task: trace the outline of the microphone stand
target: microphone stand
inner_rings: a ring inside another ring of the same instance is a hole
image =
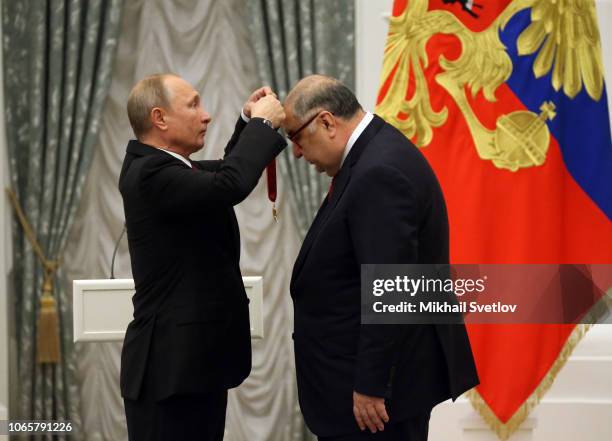
[[[110,267],[110,279],[115,279],[114,274],[114,264],[119,245],[120,242],[126,232],[126,225],[125,222],[121,233],[115,244],[114,250],[112,256]]]

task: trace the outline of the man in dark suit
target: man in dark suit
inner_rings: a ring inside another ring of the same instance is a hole
[[[293,269],[291,288],[295,314],[294,339],[299,400],[306,423],[321,440],[427,440],[430,411],[436,404],[459,395],[479,383],[466,331],[463,325],[361,325],[360,264],[433,264],[448,263],[448,222],[444,199],[435,175],[420,151],[400,132],[375,115],[363,111],[352,92],[336,79],[320,76],[310,76],[300,81],[285,100],[286,119],[284,127],[293,143],[293,152],[333,178],[330,190],[308,232]]]
[[[134,87],[128,101],[128,115],[137,139],[129,142],[119,181],[119,188],[123,198],[133,277],[135,282],[134,319],[128,326],[123,346],[121,364],[121,390],[124,401],[130,440],[219,440],[223,439],[227,396],[227,389],[238,386],[251,372],[251,354],[248,302],[239,267],[239,231],[233,208],[252,191],[265,167],[287,144],[276,130],[285,117],[284,110],[269,88],[257,89],[249,99],[226,148],[224,159],[215,161],[190,161],[189,156],[203,147],[206,130],[211,119],[202,106],[199,93],[188,83],[176,75],[147,76]]]

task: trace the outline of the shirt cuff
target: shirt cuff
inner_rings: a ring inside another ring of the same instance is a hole
[[[244,122],[248,123],[250,120],[250,118],[245,115],[244,110],[243,108],[241,111],[241,117]]]

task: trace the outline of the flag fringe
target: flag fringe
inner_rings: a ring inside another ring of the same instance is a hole
[[[467,392],[466,395],[472,406],[489,426],[497,435],[500,440],[505,441],[517,430],[551,387],[560,371],[566,363],[575,348],[591,327],[591,324],[579,324],[574,329],[568,338],[555,362],[535,390],[506,423],[504,423],[500,420],[475,388]]]

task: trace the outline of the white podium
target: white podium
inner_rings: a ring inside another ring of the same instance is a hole
[[[134,284],[133,279],[98,279],[94,280],[73,280],[73,329],[75,342],[98,342],[123,341],[126,329],[133,316],[133,307],[131,299],[134,293]],[[249,307],[251,330],[251,338],[260,339],[264,337],[263,324],[263,281],[262,277],[243,277],[243,282],[248,296],[250,300]]]

